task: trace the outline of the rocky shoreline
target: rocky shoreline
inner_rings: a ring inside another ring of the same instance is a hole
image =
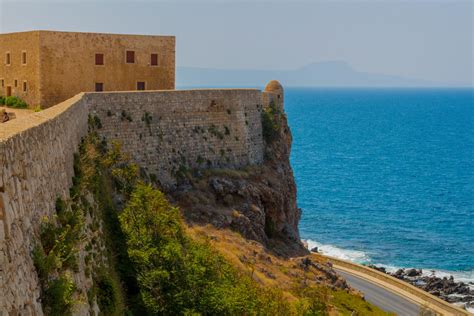
[[[474,282],[456,282],[453,276],[447,277],[439,277],[434,274],[428,275],[424,274],[422,269],[399,269],[394,272],[389,272],[383,267],[373,265],[369,265],[369,267],[404,281],[446,301],[465,308],[471,310],[474,308]]]

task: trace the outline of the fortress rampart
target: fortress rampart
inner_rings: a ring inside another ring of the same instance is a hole
[[[87,132],[87,123],[88,111],[80,94],[47,110],[0,125],[0,315],[42,315],[41,306],[38,300],[40,293],[38,281],[31,255],[42,216],[54,214],[55,199],[67,196],[73,173],[73,156],[81,139]]]
[[[262,92],[258,90],[246,89],[225,89],[219,90],[162,91],[158,92],[99,93],[87,94],[84,99],[90,106],[90,113],[100,119],[99,135],[106,137],[107,141],[116,140],[122,144],[122,150],[130,154],[132,158],[165,186],[173,185],[180,171],[190,168],[236,168],[251,164],[260,164],[263,159],[263,143],[261,122]]]
[[[87,133],[89,116],[99,123],[97,131],[109,141],[117,140],[122,143],[122,149],[130,154],[133,160],[156,178],[163,186],[173,186],[180,168],[211,167],[237,168],[252,164],[259,164],[263,162],[264,143],[262,134],[261,111],[272,100],[282,105],[282,90],[262,92],[254,89],[223,89],[218,90],[160,91],[134,92],[82,93],[64,102],[43,111],[0,125],[0,310],[7,314],[42,315],[41,305],[38,301],[40,290],[31,254],[39,229],[42,217],[53,215],[55,202],[58,197],[67,197],[73,174],[73,158],[81,139]]]

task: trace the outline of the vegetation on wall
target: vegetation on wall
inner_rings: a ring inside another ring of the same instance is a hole
[[[281,126],[281,121],[280,119],[281,111],[275,103],[274,101],[271,101],[269,107],[264,108],[262,112],[262,132],[264,139],[267,144],[271,143],[277,139]]]
[[[125,296],[121,282],[126,277],[119,277],[117,256],[120,257],[120,232],[110,219],[115,217],[109,214],[115,212],[111,198],[109,181],[112,171],[116,176],[117,185],[133,166],[127,164],[120,168],[115,165],[122,157],[117,151],[117,146],[112,146],[111,150],[106,150],[105,143],[92,132],[80,145],[79,154],[74,156],[74,170],[73,185],[70,189],[70,198],[66,200],[58,199],[56,205],[56,214],[50,218],[45,218],[41,226],[40,240],[33,250],[33,260],[40,280],[43,309],[46,315],[71,315],[77,302],[86,296],[91,307],[96,301],[103,315],[123,315],[125,311]],[[78,258],[79,248],[84,250],[83,266],[86,277],[91,279],[93,285],[87,293],[80,293],[71,275],[79,272],[80,263]],[[88,123],[91,129],[97,128],[97,121],[91,116]],[[92,194],[94,203],[89,203]],[[99,228],[103,225],[104,232]],[[89,218],[89,225],[85,222]]]
[[[120,118],[121,118],[121,121],[125,121],[126,120],[130,122],[132,122],[132,118],[130,114],[124,110],[122,110]]]
[[[73,296],[76,290],[76,286],[72,280],[71,273],[78,270],[78,261],[77,257],[79,244],[83,237],[84,215],[82,210],[77,203],[67,203],[59,198],[56,203],[56,214],[51,218],[44,218],[41,226],[40,241],[34,248],[33,253],[33,259],[38,275],[42,289],[42,296],[43,308],[46,315],[70,315],[75,301]]]
[[[95,128],[100,129],[102,128],[102,124],[100,119],[97,115],[93,115],[89,114],[88,117],[88,123],[89,127],[94,129]]]
[[[102,224],[103,235],[101,237],[104,243],[103,251],[107,262],[91,267],[93,284],[88,294],[89,302],[96,301],[101,311],[101,315],[123,315],[129,312],[136,314],[142,313],[140,300],[135,302],[138,293],[134,269],[128,259],[125,241],[118,220],[119,209],[112,201],[114,194],[119,194],[127,199],[135,180],[138,176],[138,167],[128,162],[128,158],[122,154],[119,143],[111,143],[108,147],[106,142],[98,137],[94,131],[94,126],[90,126],[92,131],[83,142],[80,147],[80,173],[81,182],[92,194],[97,206],[95,210],[97,216]]]
[[[144,121],[148,128],[150,136],[152,135],[151,128],[152,117],[150,113],[146,111],[145,112],[142,117],[142,121]]]
[[[209,133],[210,133],[216,137],[222,140],[224,138],[224,134],[220,131],[219,130],[217,126],[213,124],[211,124],[211,125],[208,129]]]

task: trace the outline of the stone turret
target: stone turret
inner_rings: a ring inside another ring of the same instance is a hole
[[[269,106],[269,105],[272,101],[282,110],[283,110],[284,100],[284,90],[282,86],[279,81],[275,80],[271,80],[266,86],[264,92],[263,91],[264,99],[264,106]]]
[[[265,91],[272,92],[279,92],[283,93],[283,88],[279,81],[275,80],[271,80],[266,86],[265,89]]]

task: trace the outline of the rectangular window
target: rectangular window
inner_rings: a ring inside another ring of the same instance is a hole
[[[11,63],[11,57],[10,52],[7,52],[6,55],[5,61],[6,65],[10,65]]]
[[[126,51],[126,63],[135,63],[135,52],[133,51]]]
[[[1,79],[0,81],[1,83],[1,87],[4,87],[4,79]]]
[[[25,80],[23,83],[23,92],[27,92],[27,83]]]
[[[95,53],[95,65],[104,65],[104,54],[97,53],[96,55]]]
[[[27,64],[27,58],[26,51],[22,51],[22,59],[21,57],[22,61],[22,64],[25,65]]]
[[[102,92],[103,90],[103,83],[95,83],[95,91],[98,92]]]
[[[18,80],[15,79],[14,82],[14,86],[17,87],[18,85]]]
[[[151,54],[151,58],[150,62],[151,66],[158,66],[158,54],[154,53]]]
[[[137,90],[145,90],[145,82],[137,82]]]

